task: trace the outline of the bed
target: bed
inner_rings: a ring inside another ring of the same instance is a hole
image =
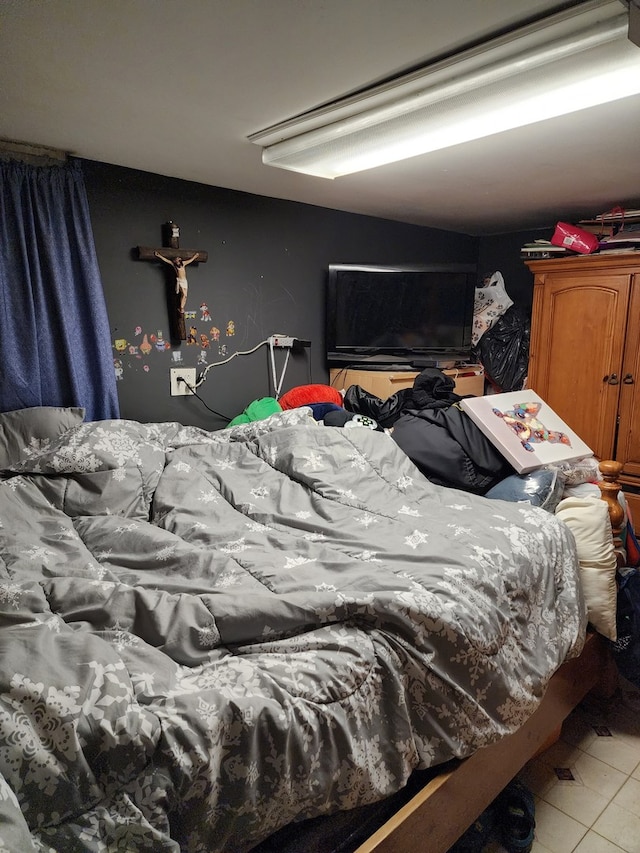
[[[307,406],[244,425],[212,433],[174,423],[83,422],[81,409],[46,409],[1,414],[0,467],[0,850],[238,852],[284,848],[286,831],[295,850],[315,849],[294,838],[328,814],[361,816],[369,838],[353,836],[348,849],[393,851],[444,851],[556,729],[565,715],[608,670],[605,641],[588,630],[576,543],[569,527],[552,513],[527,504],[496,501],[430,483],[385,432],[322,426]],[[361,810],[396,802],[394,796],[406,800],[373,822]],[[318,845],[333,844],[330,831],[321,829]]]

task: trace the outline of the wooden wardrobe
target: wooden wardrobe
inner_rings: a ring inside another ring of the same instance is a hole
[[[527,265],[534,274],[534,288],[528,386],[539,394],[590,447],[599,459],[615,459],[623,465],[620,479],[634,517],[636,530],[640,523],[640,252],[601,254],[528,261]]]

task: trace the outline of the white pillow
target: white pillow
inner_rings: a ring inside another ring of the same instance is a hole
[[[580,568],[581,579],[590,623],[600,633],[612,641],[616,641],[616,612],[617,590],[616,575],[617,563],[607,504],[594,494],[583,497],[568,497],[559,502],[555,513],[572,531],[576,542]]]

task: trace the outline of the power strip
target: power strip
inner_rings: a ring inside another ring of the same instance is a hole
[[[271,336],[266,340],[272,347],[292,349],[295,354],[299,354],[303,348],[310,347],[311,345],[311,341],[301,339],[291,336],[276,334]]]
[[[291,336],[282,335],[276,334],[278,335],[271,335],[268,339],[268,343],[272,346],[280,348],[292,348],[296,339]]]

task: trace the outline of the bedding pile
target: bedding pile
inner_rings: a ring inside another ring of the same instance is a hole
[[[388,435],[363,428],[344,429],[319,425],[306,407],[214,434],[174,423],[96,422],[79,424],[0,475],[0,848],[15,851],[246,851],[286,823],[379,800],[405,785],[410,772],[470,753],[516,729],[534,711],[555,668],[581,650],[587,625],[573,536],[553,515],[530,505],[494,501],[429,483]]]

